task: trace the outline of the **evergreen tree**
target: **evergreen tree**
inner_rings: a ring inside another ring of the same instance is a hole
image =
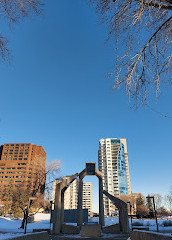
[[[149,198],[149,194],[147,198],[147,203],[146,204],[149,211],[149,217],[151,218],[155,217],[154,216],[153,204],[151,198]]]
[[[143,205],[144,207],[145,203],[144,198],[140,195],[136,200],[136,206],[142,206]]]
[[[141,194],[136,200],[136,214],[138,218],[142,217],[141,218],[144,216],[147,216],[149,212],[147,206],[145,205],[145,201],[143,196]]]

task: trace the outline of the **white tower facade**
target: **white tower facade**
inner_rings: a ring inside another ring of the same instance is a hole
[[[103,189],[105,190],[112,195],[118,197],[120,197],[120,195],[131,195],[130,178],[129,174],[128,155],[127,148],[126,139],[114,138],[108,138],[106,139],[100,139],[99,144],[98,158],[99,170],[104,174],[103,179]],[[104,211],[105,215],[110,216],[114,212],[115,208],[112,202],[105,196],[104,197]]]
[[[65,192],[64,197],[64,209],[77,209],[78,201],[78,190],[79,184],[78,179],[75,179],[70,185]],[[84,182],[86,183],[83,183],[83,193],[82,208],[84,209],[88,209],[89,214],[91,211],[92,213],[92,183],[88,182]],[[53,202],[55,199],[55,188],[56,184],[59,180],[58,179],[53,182]]]
[[[77,209],[78,199],[78,180],[74,180],[67,189],[64,194],[64,209]]]
[[[87,182],[83,184],[83,198],[82,202],[83,206],[83,209],[88,209],[89,214],[91,211],[92,213],[92,183],[88,182]]]

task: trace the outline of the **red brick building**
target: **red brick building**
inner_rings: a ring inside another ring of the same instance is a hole
[[[3,187],[8,187],[9,183],[11,183],[11,182],[16,186],[24,186],[27,184],[32,184],[34,183],[36,178],[38,178],[38,175],[42,177],[45,172],[46,154],[46,153],[42,146],[32,145],[34,144],[28,143],[7,143],[5,144],[0,146],[0,189]]]

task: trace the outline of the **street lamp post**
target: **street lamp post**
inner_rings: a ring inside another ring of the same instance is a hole
[[[29,197],[29,201],[27,206],[26,207],[24,211],[24,220],[25,218],[24,225],[24,234],[26,234],[28,220],[29,214],[29,208],[31,207],[32,201],[36,199],[35,197]]]
[[[24,214],[24,220],[25,218],[24,227],[24,234],[26,234],[27,225],[28,217],[28,206],[27,206],[24,211],[25,211]]]
[[[132,206],[130,203],[130,201],[127,201],[127,203],[128,203],[130,208],[130,212],[131,224],[131,229],[132,227],[132,216],[131,212]]]
[[[55,202],[51,201],[50,202],[50,232],[51,230],[51,225],[53,222],[54,212],[55,206]]]
[[[51,232],[51,228],[52,218],[52,207],[53,201],[50,201],[50,230]]]
[[[153,203],[155,215],[156,223],[157,228],[157,232],[159,232],[158,222],[157,219],[157,215],[156,211],[155,204],[154,196],[148,196],[145,198],[149,199],[153,199]]]

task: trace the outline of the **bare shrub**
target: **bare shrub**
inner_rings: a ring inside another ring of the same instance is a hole
[[[133,222],[132,225],[135,226],[143,226],[143,224],[144,223],[140,222],[136,221],[138,222]]]
[[[162,225],[165,227],[172,226],[172,221],[168,220],[164,221],[163,221]]]

